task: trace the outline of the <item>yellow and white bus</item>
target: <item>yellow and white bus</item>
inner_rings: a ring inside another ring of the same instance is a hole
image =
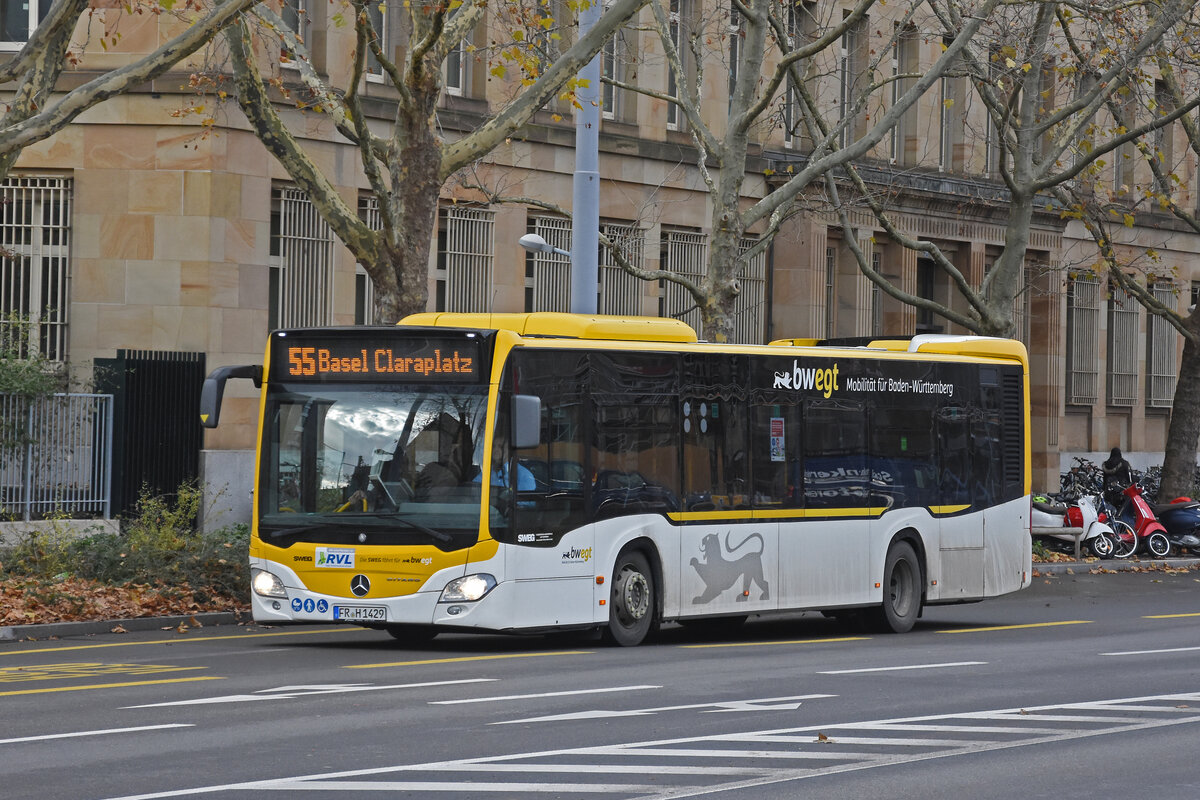
[[[400,640],[424,640],[440,631],[542,632],[595,627],[619,645],[637,645],[666,621],[739,621],[749,616],[812,610],[869,620],[884,630],[907,631],[926,605],[975,601],[1025,588],[1031,579],[1028,365],[1024,345],[1007,339],[930,335],[870,341],[784,340],[761,346],[699,343],[690,327],[675,320],[555,314],[438,314],[411,315],[396,326],[282,330],[270,335],[265,364],[216,369],[205,385],[201,421],[215,427],[226,378],[253,378],[262,385],[251,559],[253,617],[269,623],[348,623],[384,629]]]

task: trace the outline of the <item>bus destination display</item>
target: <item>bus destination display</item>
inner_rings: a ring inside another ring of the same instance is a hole
[[[280,337],[276,339],[272,360],[271,371],[273,380],[332,381],[350,381],[373,380],[410,382],[427,381],[473,382],[481,377],[481,368],[478,343],[459,340],[401,339],[388,341],[348,338],[332,340],[294,339]]]

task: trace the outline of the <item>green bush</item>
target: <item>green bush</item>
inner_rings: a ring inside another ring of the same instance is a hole
[[[141,584],[190,587],[201,601],[209,597],[244,598],[249,582],[248,558],[249,526],[240,524],[209,532],[197,532],[195,524],[204,493],[191,484],[182,486],[174,497],[155,496],[143,489],[133,516],[122,522],[122,534],[100,533],[76,539],[53,531],[33,533],[0,556],[0,576],[74,577],[112,585]]]

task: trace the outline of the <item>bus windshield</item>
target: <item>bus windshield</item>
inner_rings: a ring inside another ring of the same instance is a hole
[[[295,541],[327,541],[338,532],[370,535],[371,541],[466,545],[458,539],[469,533],[472,543],[479,530],[482,456],[487,398],[485,386],[430,387],[418,385],[310,384],[274,384],[269,387],[263,427],[264,443],[260,490],[261,536],[284,546]]]

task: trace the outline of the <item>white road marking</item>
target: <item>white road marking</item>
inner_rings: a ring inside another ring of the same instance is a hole
[[[1170,653],[1181,652],[1187,652],[1200,650],[1200,647],[1181,647],[1179,648],[1174,648],[1151,650],[1129,651],[1123,651],[1100,653],[1103,656],[1123,656]]]
[[[59,739],[126,733],[194,727],[194,724],[163,724],[158,725],[108,729],[52,734],[0,739],[0,745],[26,742],[43,741]]]
[[[663,686],[653,685],[634,685],[626,686],[552,692],[530,694],[498,696],[436,701],[428,701],[432,705],[447,705],[481,703],[542,698],[631,691],[651,689],[661,689]]]
[[[558,793],[568,796],[586,793],[604,794],[625,793],[641,793],[661,790],[661,786],[650,784],[532,783],[494,783],[423,781],[330,781],[317,784],[305,782],[292,783],[282,782],[256,787],[262,790],[280,791],[363,792],[368,791],[391,792],[502,792],[507,794],[526,793]]]
[[[1136,723],[1112,725],[1113,716],[1079,717],[1106,727],[1085,726],[1001,741],[964,738],[934,752],[856,752],[839,748],[831,751],[824,742],[801,750],[792,745],[781,749],[731,750],[720,745],[735,745],[747,736],[777,738],[807,734],[817,740],[824,733],[835,748],[843,731],[926,724],[957,723],[968,724],[973,720],[1003,719],[1010,722],[1038,718],[1068,719],[1043,713],[1020,716],[1024,712],[1088,710],[1104,711],[1106,706],[1145,703],[1200,703],[1200,692],[1125,698],[1087,703],[1064,704],[853,722],[637,742],[613,746],[572,748],[413,764],[407,764],[188,788],[112,798],[107,800],[148,800],[242,791],[342,789],[396,791],[399,786],[428,795],[437,792],[485,791],[583,793],[603,784],[466,783],[452,779],[457,771],[520,772],[527,764],[537,770],[541,765],[531,762],[559,758],[575,767],[595,756],[626,756],[653,757],[658,760],[638,765],[647,777],[666,773],[663,767],[687,767],[663,762],[674,757],[693,759],[757,759],[774,762],[744,780],[723,783],[704,778],[703,768],[671,773],[699,779],[689,784],[651,785],[638,800],[669,800],[745,790],[815,777],[1042,744],[1200,723],[1200,707],[1196,713],[1169,717],[1141,717]],[[373,782],[368,778],[400,774],[441,773],[447,780]],[[604,784],[610,793],[643,791],[638,785]],[[804,759],[835,761],[823,766],[794,764]],[[1045,730],[1031,725],[1028,732]]]
[[[129,706],[121,709],[131,709],[178,706],[247,702],[290,699],[321,695],[402,689],[420,688],[490,682],[498,679],[474,679],[375,686],[368,684],[336,684],[280,687],[262,690],[251,694],[232,695]]]
[[[988,662],[970,661],[964,662],[950,662],[944,663],[883,667],[822,671],[816,674],[833,675],[911,670],[933,669],[966,666],[984,665]]]
[[[493,725],[520,724],[524,723],[615,718],[653,715],[662,712],[697,709],[705,709],[707,713],[794,710],[800,706],[802,700],[831,698],[837,696],[828,694],[811,694],[798,696],[731,701],[628,710],[591,710],[573,713],[511,720],[489,723]]]

